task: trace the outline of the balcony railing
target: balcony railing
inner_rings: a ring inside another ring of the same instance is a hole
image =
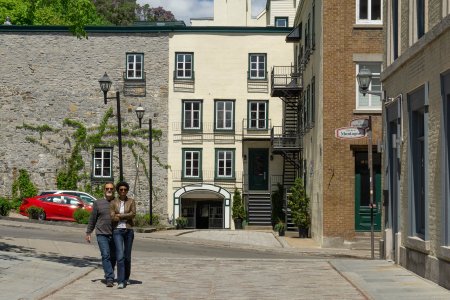
[[[298,72],[294,66],[273,66],[271,73],[271,95],[275,97],[284,97],[293,95],[297,94],[301,91],[302,87],[302,78],[301,73]]]
[[[298,132],[294,131],[289,131],[285,130],[282,126],[274,126],[271,131],[271,145],[274,151],[281,150],[294,151],[299,151],[302,147],[302,140]]]
[[[269,138],[270,136],[270,129],[272,125],[272,123],[271,119],[243,119],[242,124],[242,133],[243,139],[246,138],[263,138],[261,137]]]

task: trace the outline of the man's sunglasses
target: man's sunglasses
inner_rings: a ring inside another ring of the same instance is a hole
[[[129,191],[125,188],[120,188],[119,191],[123,192],[124,191]]]
[[[107,191],[108,190],[114,190],[114,188],[107,188],[103,189]]]

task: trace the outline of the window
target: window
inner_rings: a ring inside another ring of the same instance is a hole
[[[175,78],[178,79],[193,79],[193,53],[176,53],[176,68],[175,72],[176,74]]]
[[[234,156],[235,150],[233,149],[216,149],[216,178],[225,179],[232,179],[235,177],[234,170]]]
[[[183,129],[186,130],[201,130],[202,105],[202,101],[196,100],[184,100],[183,103]]]
[[[268,102],[266,101],[249,101],[248,108],[248,115],[249,113],[248,122],[248,127],[249,129],[258,130],[266,129],[268,128],[267,119],[268,110],[267,108]]]
[[[426,239],[426,217],[427,213],[426,196],[426,183],[427,155],[426,151],[427,147],[426,126],[427,110],[425,104],[425,88],[422,88],[408,95],[409,115],[410,120],[409,123],[409,153],[411,158],[408,163],[408,171],[409,201],[410,213],[409,217],[410,221],[410,234],[418,237],[422,239]]]
[[[448,72],[441,77],[441,78],[443,109],[444,110],[442,124],[443,132],[441,145],[442,145],[443,158],[442,165],[442,170],[443,192],[442,200],[444,212],[444,222],[443,220],[444,227],[443,246],[450,246],[450,71],[446,71]]]
[[[356,93],[357,97],[356,102],[356,109],[377,109],[377,110],[381,109],[381,97],[377,95],[373,95],[367,94],[364,96],[359,90],[359,86],[355,75]],[[356,76],[363,67],[364,67],[370,70],[372,74],[372,80],[368,90],[381,92],[382,90],[381,82],[380,78],[381,68],[381,62],[371,62],[369,63],[358,63],[357,65]]]
[[[421,38],[425,33],[425,0],[416,0],[417,24],[417,38]]]
[[[249,79],[266,79],[266,54],[249,54]]]
[[[93,161],[93,177],[97,179],[111,179],[112,177],[112,148],[96,148],[95,150],[94,148]]]
[[[215,129],[218,130],[234,130],[234,101],[230,100],[216,100],[215,103]]]
[[[392,8],[392,36],[391,40],[392,44],[393,58],[394,60],[398,58],[399,38],[399,13],[398,0],[392,0],[392,4],[391,2]]]
[[[141,53],[129,53],[125,56],[127,56],[127,69],[126,67],[127,74],[127,79],[142,79],[143,77],[143,65],[144,55]]]
[[[288,27],[288,17],[275,17],[275,27]]]
[[[381,4],[381,0],[357,0],[357,23],[362,24],[382,24],[381,14],[382,10]]]
[[[442,0],[442,17],[444,18],[448,15],[450,14],[450,0]]]
[[[311,81],[311,99],[310,104],[311,102],[310,109],[310,120],[311,128],[314,127],[315,123],[315,77],[313,77]]]
[[[312,41],[312,45],[311,45],[313,50],[314,50],[316,45],[315,38],[315,0],[313,0],[312,7],[312,35],[311,37]]]
[[[183,171],[182,178],[201,179],[202,177],[201,170],[202,170],[201,166],[202,150],[200,149],[183,149]]]

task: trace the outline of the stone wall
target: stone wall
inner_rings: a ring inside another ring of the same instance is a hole
[[[169,39],[166,33],[125,33],[105,32],[89,33],[89,39],[78,39],[69,33],[48,30],[47,32],[28,32],[24,29],[23,32],[0,32],[0,127],[0,196],[10,196],[12,181],[20,169],[26,169],[31,175],[31,179],[40,191],[45,189],[56,188],[56,172],[65,166],[60,157],[68,157],[73,146],[73,129],[63,125],[63,119],[69,118],[82,123],[88,128],[96,128],[110,106],[116,114],[116,101],[114,100],[105,105],[98,80],[106,71],[113,82],[110,95],[114,97],[114,91],[119,90],[121,94],[121,110],[123,129],[139,125],[134,109],[141,104],[146,109],[145,122],[153,117],[153,128],[162,130],[162,140],[153,143],[153,155],[159,157],[161,164],[167,164],[168,98],[168,59]],[[148,212],[148,181],[141,162],[137,168],[136,160],[130,148],[123,146],[124,177],[131,185],[131,195],[137,199],[139,212]],[[123,73],[126,67],[126,55],[130,52],[144,53],[144,70],[146,74],[146,97],[128,97],[123,95]],[[167,170],[153,160],[154,212],[167,216]],[[47,125],[58,131],[40,134],[35,131],[24,129],[23,124],[34,126]],[[85,170],[90,182],[92,153],[83,152]],[[118,149],[114,147],[113,175],[116,183],[119,178]],[[143,159],[148,168],[148,154],[140,148],[135,151]],[[41,142],[45,147],[29,141],[29,136]],[[108,125],[116,126],[117,122],[115,117],[109,120]],[[138,138],[147,148],[148,143],[146,137]],[[109,141],[114,142],[115,137],[111,136]],[[124,139],[131,139],[124,134]]]

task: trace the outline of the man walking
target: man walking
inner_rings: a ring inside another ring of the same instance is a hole
[[[114,190],[115,186],[111,181],[104,184],[104,199],[98,200],[94,202],[92,211],[86,231],[85,239],[89,244],[91,241],[91,234],[94,229],[96,230],[96,236],[102,259],[102,264],[107,287],[113,287],[114,275],[114,268],[116,261],[115,247],[112,232],[112,225],[110,211],[110,203],[114,198]]]

